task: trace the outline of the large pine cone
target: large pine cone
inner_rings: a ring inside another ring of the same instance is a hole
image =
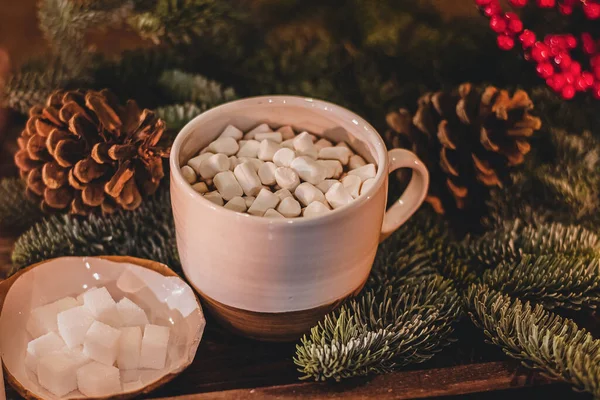
[[[506,90],[500,90],[490,85],[481,91],[465,82],[454,92],[438,92],[425,94],[418,100],[418,110],[412,119],[409,112],[403,109],[388,114],[387,121],[390,129],[386,134],[387,146],[412,149],[423,161],[430,171],[431,180],[429,193],[426,199],[438,213],[481,207],[491,187],[502,187],[507,180],[510,168],[522,163],[530,149],[529,137],[542,126],[540,119],[529,114],[534,105],[525,91],[517,90],[511,97]]]
[[[98,209],[108,214],[118,208],[132,210],[139,206],[144,196],[154,193],[164,175],[162,158],[167,157],[169,150],[158,145],[166,125],[152,111],[145,109],[141,112],[135,101],[129,100],[124,106],[120,105],[117,98],[107,90],[98,91],[65,91],[59,90],[50,95],[45,107],[32,107],[25,129],[18,140],[19,150],[15,156],[15,162],[27,184],[27,190],[30,195],[41,200],[41,207],[46,211],[66,210],[75,214],[85,214]]]

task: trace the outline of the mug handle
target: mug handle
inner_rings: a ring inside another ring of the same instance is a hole
[[[407,220],[419,207],[423,202],[427,193],[429,184],[429,173],[427,169],[420,159],[413,153],[405,149],[393,149],[388,152],[389,162],[389,174],[400,168],[411,168],[413,171],[412,177],[405,191],[395,203],[386,211],[384,216],[380,238],[380,242],[387,238]]]

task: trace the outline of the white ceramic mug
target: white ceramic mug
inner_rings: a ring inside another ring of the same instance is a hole
[[[233,329],[253,337],[278,340],[295,336],[307,329],[289,322],[289,318],[301,320],[304,311],[313,314],[305,324],[312,324],[341,301],[362,288],[370,272],[379,242],[403,224],[422,204],[428,188],[429,176],[426,168],[413,153],[402,149],[387,150],[381,137],[369,123],[348,110],[327,102],[294,96],[264,96],[235,101],[214,108],[196,117],[181,130],[173,144],[170,157],[171,177],[171,198],[176,227],[178,249],[184,271],[189,281],[205,300],[204,304]],[[267,123],[274,128],[289,124],[298,131],[306,130],[334,141],[344,140],[368,161],[377,164],[376,182],[367,193],[360,196],[350,204],[315,218],[271,219],[234,212],[215,205],[194,191],[180,173],[180,167],[218,136],[229,123],[245,131],[261,123]],[[413,168],[412,179],[403,195],[386,211],[388,174],[399,168]],[[247,320],[257,315],[282,317],[255,322]],[[264,325],[264,331],[251,331],[247,326],[255,323]],[[239,313],[246,314],[241,320],[231,321]],[[275,321],[287,319],[283,327]]]

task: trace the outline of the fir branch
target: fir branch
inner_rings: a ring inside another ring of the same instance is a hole
[[[43,214],[37,204],[29,199],[25,194],[25,185],[23,181],[17,178],[4,178],[0,180],[0,228],[16,232],[21,231],[29,227],[42,218]]]
[[[191,102],[207,107],[211,107],[235,99],[237,96],[232,88],[223,88],[221,84],[203,77],[205,76],[191,74],[178,70],[170,70],[164,72],[159,79],[158,84],[165,94],[171,101],[176,103]]]
[[[550,378],[566,382],[573,385],[575,389],[589,392],[596,398],[600,398],[600,341],[593,338],[591,334],[580,328],[573,322],[546,310],[540,305],[534,306],[495,291],[484,285],[472,285],[466,296],[466,306],[474,323],[482,329],[490,341],[503,349],[506,354],[521,361],[526,366],[540,370]]]
[[[530,301],[543,306],[547,309],[560,308],[566,308],[578,310],[582,308],[596,309],[600,303],[600,260],[599,256],[589,257],[568,257],[558,254],[544,255],[538,257],[527,255],[517,262],[505,262],[494,269],[486,271],[483,277],[483,283],[494,289],[510,295],[524,301]]]
[[[354,300],[326,317],[324,321],[312,329],[309,336],[304,336],[297,347],[294,361],[305,379],[325,380],[330,379],[340,380],[345,378],[373,373],[384,373],[395,367],[428,360],[450,342],[450,335],[453,331],[452,324],[459,315],[459,296],[449,281],[435,274],[409,279],[402,285],[395,288],[389,288],[380,297],[369,291],[358,300]]]
[[[38,223],[17,239],[12,255],[13,267],[12,273],[23,267],[45,259],[63,256],[78,255],[130,255],[159,261],[176,268],[180,265],[174,244],[175,236],[168,189],[164,186],[154,197],[147,199],[136,211],[119,211],[109,215],[91,215],[84,218],[71,215],[52,216]]]
[[[204,107],[200,107],[193,103],[184,103],[182,104],[176,104],[157,108],[155,111],[156,115],[161,119],[165,121],[168,130],[177,132],[192,119],[207,109]]]

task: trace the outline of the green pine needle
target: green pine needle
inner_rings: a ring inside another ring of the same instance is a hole
[[[158,117],[165,121],[168,130],[177,132],[192,119],[207,109],[204,107],[200,107],[193,103],[185,103],[183,104],[177,104],[156,108],[155,112]]]
[[[4,178],[0,180],[0,228],[17,232],[21,231],[29,227],[42,218],[43,214],[40,209],[39,205],[29,199],[25,194],[25,185],[23,181],[17,178]]]
[[[154,197],[145,200],[141,207],[134,211],[118,211],[113,214],[104,216],[91,215],[85,218],[69,215],[52,216],[38,223],[17,239],[12,255],[13,267],[12,273],[23,267],[45,259],[63,256],[84,255],[129,255],[159,261],[175,268],[179,266],[178,257],[175,246],[175,234],[168,190],[165,186]]]
[[[223,88],[221,84],[210,80],[200,75],[191,74],[178,70],[167,70],[161,76],[158,82],[160,87],[171,101],[177,103],[192,102],[207,107],[212,107],[228,101],[234,100],[237,96],[232,88]]]
[[[550,378],[566,382],[573,385],[575,389],[591,393],[596,398],[600,398],[600,341],[593,338],[591,334],[580,328],[571,320],[563,318],[545,309],[540,305],[533,306],[529,303],[508,296],[494,290],[485,285],[471,285],[466,296],[466,306],[474,323],[482,329],[489,340],[503,349],[506,354],[521,361],[526,366],[540,370]]]

